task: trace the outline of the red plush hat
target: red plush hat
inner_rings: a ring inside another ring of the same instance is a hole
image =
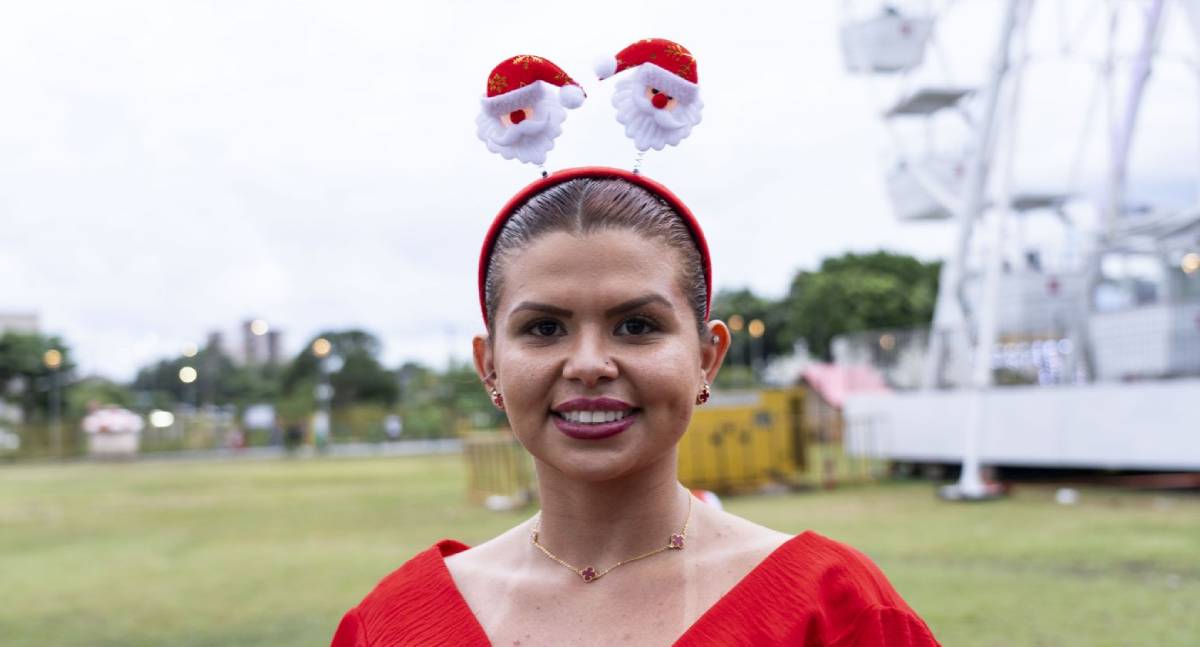
[[[506,159],[516,158],[525,163],[543,164],[548,151],[553,148],[554,140],[561,132],[561,125],[566,117],[566,110],[581,106],[586,96],[581,87],[559,67],[545,58],[531,55],[518,55],[505,60],[495,67],[488,76],[486,94],[481,101],[482,109],[477,119],[477,136],[487,144],[490,151],[500,154]]]
[[[690,231],[701,257],[706,288],[705,320],[709,316],[712,297],[712,274],[710,256],[706,240],[698,222],[687,206],[665,186],[640,174],[615,168],[603,167],[578,167],[555,172],[526,186],[506,203],[495,218],[485,237],[480,256],[478,272],[478,289],[481,309],[485,325],[490,325],[487,314],[485,287],[489,262],[494,245],[507,220],[533,197],[553,186],[579,178],[605,179],[620,179],[644,188],[663,200],[678,214]]]
[[[666,39],[651,38],[641,40],[623,49],[612,58],[601,59],[596,66],[597,75],[602,80],[626,70],[649,64],[662,71],[654,71],[655,79],[661,82],[661,89],[678,98],[692,99],[698,91],[698,75],[695,57],[682,45]]]

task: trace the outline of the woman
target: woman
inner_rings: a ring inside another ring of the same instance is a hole
[[[474,339],[475,367],[494,401],[507,414],[513,433],[534,458],[542,510],[528,521],[474,548],[446,539],[404,564],[344,616],[333,641],[336,647],[375,645],[937,645],[930,631],[869,560],[856,550],[810,531],[791,537],[695,501],[676,477],[676,444],[687,428],[693,408],[705,401],[730,343],[730,332],[722,322],[708,320],[712,276],[704,236],[686,207],[664,187],[639,175],[613,169],[587,168],[558,172],[527,187],[503,209],[488,235],[481,258],[480,289],[487,334]]]

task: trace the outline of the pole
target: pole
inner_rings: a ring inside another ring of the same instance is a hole
[[[943,264],[940,274],[935,314],[924,374],[924,388],[936,388],[947,350],[959,365],[963,364],[970,347],[967,331],[967,311],[963,291],[966,271],[966,262],[975,222],[983,211],[996,130],[999,94],[1009,67],[1009,45],[1016,27],[1018,11],[1024,4],[1023,0],[1009,0],[993,61],[981,124],[976,132],[973,155],[967,170],[965,185],[966,195],[958,214],[959,230],[952,256]],[[965,382],[961,371],[955,370],[958,385]],[[948,350],[946,337],[951,338]]]
[[[1104,236],[1111,238],[1124,207],[1129,151],[1137,121],[1137,117],[1146,84],[1151,74],[1152,62],[1160,40],[1164,0],[1155,0],[1146,13],[1142,40],[1133,66],[1131,82],[1126,98],[1126,107],[1119,125],[1115,124],[1111,135],[1110,182]],[[1111,67],[1106,73],[1113,74]]]
[[[748,330],[744,339],[745,357],[745,364],[748,370],[752,372],[752,347],[753,337],[749,335]]]
[[[53,449],[54,453],[56,457],[61,459],[63,452],[61,418],[61,377],[60,379],[61,368],[56,367],[51,374],[51,393],[50,391]]]
[[[996,307],[1002,251],[1001,247],[1002,219],[1008,204],[1003,204],[989,216],[985,242],[984,281],[975,318],[977,330],[970,372],[967,377],[968,399],[967,417],[963,432],[964,447],[960,478],[957,484],[942,489],[940,493],[944,498],[978,500],[990,496],[982,478],[978,445],[983,425],[983,395],[992,383],[991,354],[996,332]],[[988,177],[999,123],[997,117],[1000,96],[1009,70],[1010,47],[1014,34],[1028,17],[1027,3],[1022,0],[1011,0],[1007,7],[1003,29],[994,59],[984,124],[972,170],[969,175],[970,183],[962,217],[956,267],[958,271],[955,302],[961,310],[965,310],[965,298],[962,276],[974,221],[983,218]],[[1010,85],[1009,122],[1006,126],[1012,126],[1017,91],[1014,83]],[[965,351],[968,346],[966,326],[958,328],[959,347]],[[1002,177],[1001,198],[1010,199],[1007,179]],[[1011,158],[1013,141],[1010,133],[1006,148],[1006,159]]]
[[[1087,264],[1085,284],[1087,297],[1079,308],[1074,350],[1072,357],[1073,374],[1078,374],[1078,368],[1081,364],[1089,381],[1097,381],[1098,373],[1090,328],[1087,323],[1092,311],[1091,295],[1100,281],[1104,248],[1112,241],[1124,208],[1128,159],[1141,101],[1152,70],[1152,62],[1161,37],[1164,7],[1164,0],[1155,0],[1146,12],[1141,43],[1132,68],[1129,90],[1126,96],[1126,107],[1119,124],[1114,104],[1115,48],[1114,42],[1119,7],[1114,7],[1111,12],[1104,70],[1104,78],[1107,95],[1109,156],[1108,183],[1105,207],[1102,211],[1103,225]],[[1186,0],[1183,6],[1189,11],[1200,38],[1200,1]]]

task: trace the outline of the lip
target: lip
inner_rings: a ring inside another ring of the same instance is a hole
[[[633,411],[621,419],[612,422],[595,424],[587,423],[577,423],[569,421],[557,415],[552,416],[553,422],[560,431],[569,437],[581,440],[597,440],[611,437],[621,433],[630,427],[639,415],[641,411]],[[631,408],[626,405],[622,410]],[[561,409],[565,410],[575,410],[573,409]]]

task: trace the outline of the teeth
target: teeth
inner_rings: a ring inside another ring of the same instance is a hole
[[[622,419],[630,413],[630,411],[567,411],[559,414],[565,419],[571,422],[586,424],[596,424],[612,422]]]

